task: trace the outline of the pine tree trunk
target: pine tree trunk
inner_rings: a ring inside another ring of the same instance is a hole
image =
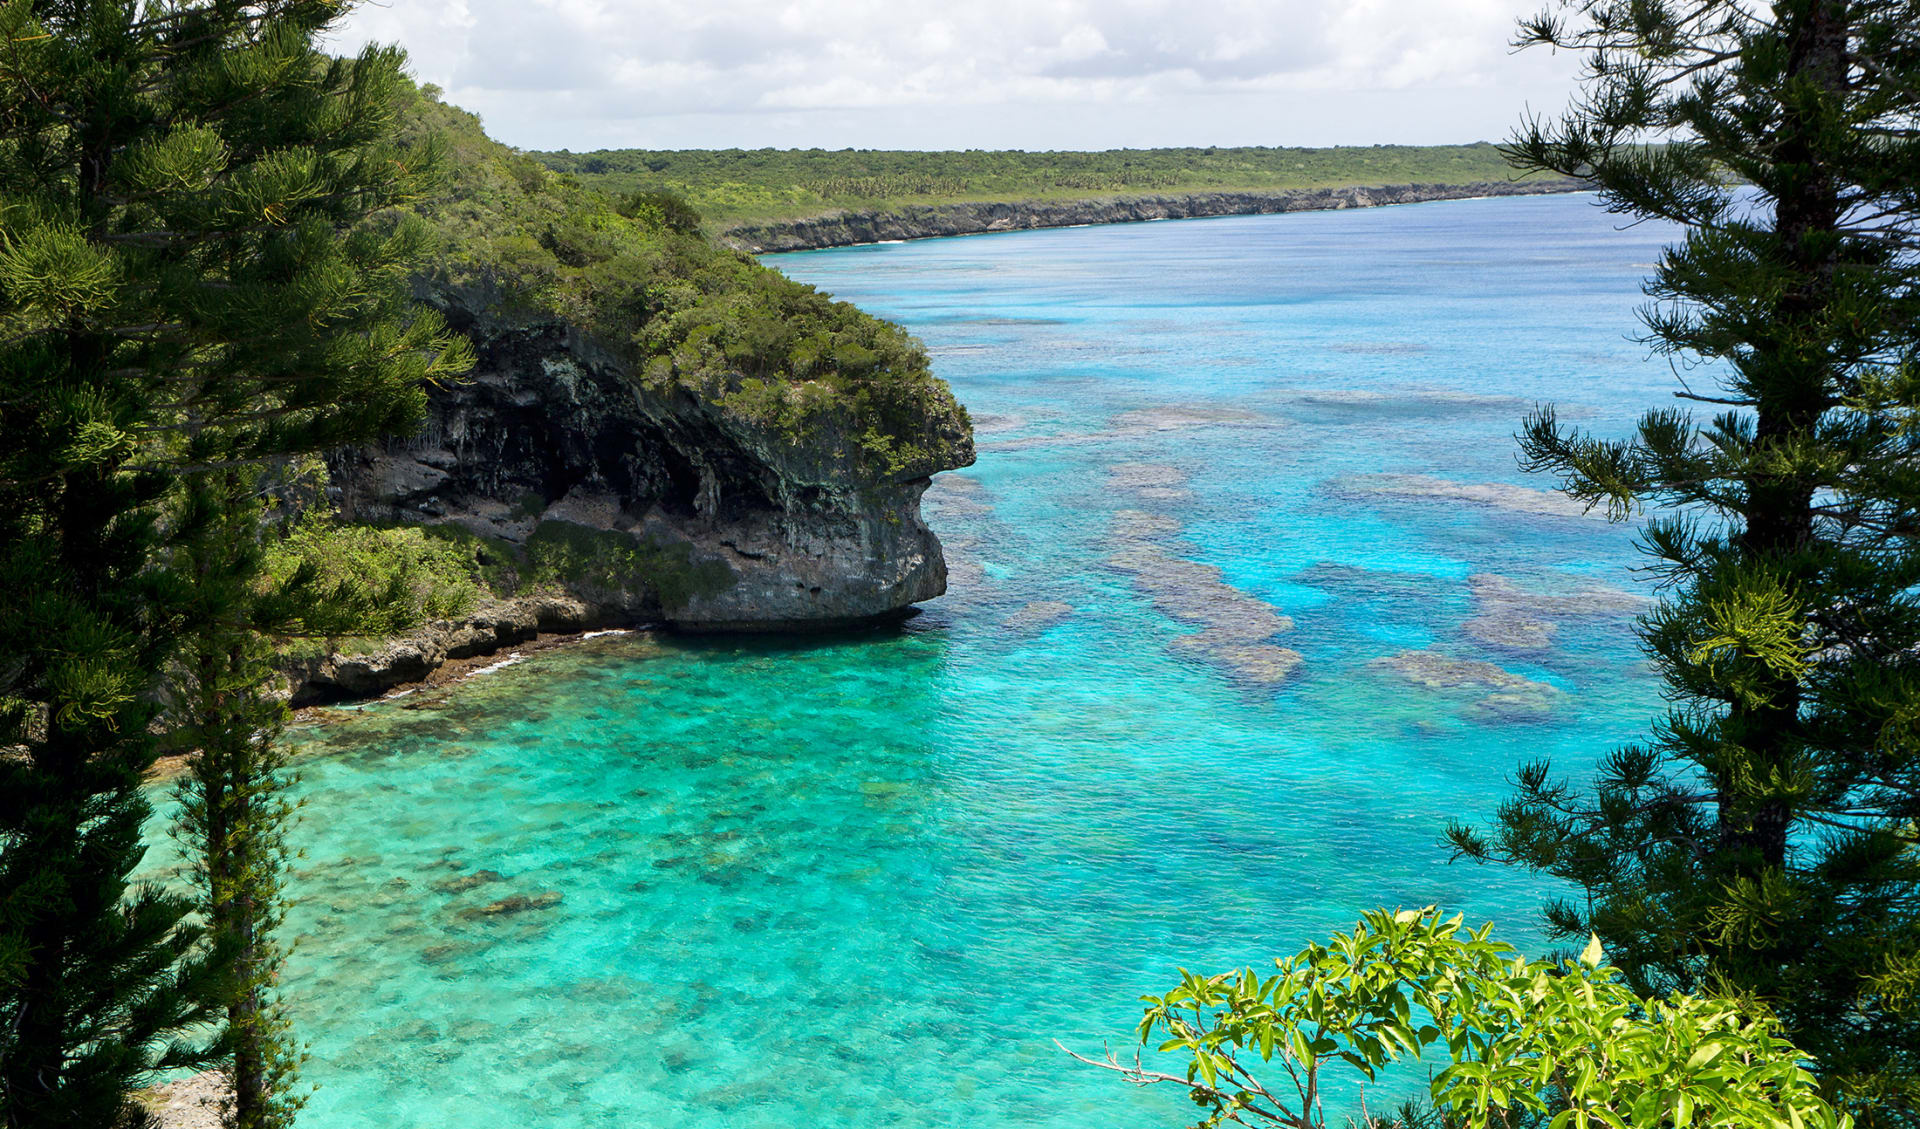
[[[1801,107],[1784,104],[1779,139],[1779,163],[1793,170],[1775,192],[1774,223],[1780,249],[1798,282],[1780,301],[1775,322],[1788,339],[1775,339],[1759,361],[1766,381],[1756,411],[1756,449],[1764,453],[1810,436],[1830,404],[1830,362],[1797,331],[1822,318],[1832,298],[1838,248],[1831,236],[1840,224],[1839,188],[1821,150],[1820,122],[1805,120]],[[1739,543],[1747,559],[1776,565],[1807,547],[1814,537],[1813,485],[1763,472],[1747,477],[1748,506]],[[1728,723],[1730,738],[1745,748],[1757,775],[1787,767],[1800,741],[1801,686],[1792,674],[1774,674],[1763,705],[1734,704]],[[1802,10],[1793,16],[1788,74],[1837,98],[1844,90],[1847,73],[1847,5],[1845,0],[1802,0]],[[1720,797],[1721,842],[1739,857],[1735,872],[1748,878],[1785,865],[1793,812],[1788,800],[1773,797],[1746,811],[1728,789]],[[1803,579],[1783,568],[1786,580]]]
[[[232,691],[212,689],[226,686],[245,664],[245,656],[237,646],[224,651],[210,649],[202,653],[197,674],[205,697],[198,721],[206,743],[196,766],[205,806],[204,843],[210,933],[230,948],[234,978],[225,1007],[232,1050],[230,1076],[233,1098],[233,1127],[255,1129],[265,1125],[269,1099],[263,1043],[258,914],[261,908],[253,887],[263,860],[257,857],[250,799],[256,785],[246,713]]]
[[[267,862],[256,855],[250,799],[258,781],[253,778],[248,750],[240,749],[232,761],[234,777],[229,786],[233,823],[240,833],[231,841],[233,885],[227,927],[236,944],[235,958],[239,987],[227,1010],[234,1041],[233,1080],[238,1129],[257,1129],[264,1124],[268,1100],[262,1022],[262,964],[259,940],[259,904],[252,879]]]
[[[268,997],[280,955],[270,939],[281,860],[277,850],[274,762],[266,743],[275,709],[263,697],[249,631],[223,626],[233,607],[207,616],[195,655],[192,721],[200,746],[192,765],[199,803],[208,928],[232,965],[223,1005],[226,1014],[233,1129],[281,1129],[287,1119],[274,1088],[284,1079],[276,1067],[284,1059]],[[252,475],[232,468],[201,484],[218,515],[194,547],[196,581],[216,607],[222,598],[235,598],[232,546],[259,532]]]

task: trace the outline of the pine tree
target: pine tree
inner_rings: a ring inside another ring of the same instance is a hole
[[[190,638],[172,673],[174,730],[168,735],[175,746],[188,751],[188,771],[179,789],[180,813],[175,831],[192,861],[200,915],[222,947],[231,1107],[227,1123],[239,1129],[276,1129],[289,1125],[306,1098],[294,1088],[302,1055],[277,990],[286,952],[273,935],[284,917],[282,887],[290,857],[285,837],[294,808],[285,795],[290,782],[285,754],[277,744],[288,709],[274,691],[269,648],[258,630],[273,616],[275,594],[261,586],[262,543],[270,528],[260,490],[266,476],[252,468],[231,467],[192,478],[182,516],[179,567],[193,595]]]
[[[176,832],[192,862],[200,916],[220,948],[231,1105],[227,1123],[239,1129],[285,1129],[307,1100],[295,1087],[303,1055],[277,987],[287,952],[274,936],[285,915],[283,886],[291,855],[285,839],[295,810],[286,793],[294,778],[278,740],[289,714],[282,680],[270,664],[276,640],[392,633],[416,625],[422,617],[406,575],[398,573],[383,587],[353,577],[327,584],[310,565],[276,577],[265,565],[266,549],[288,515],[311,501],[312,485],[293,482],[303,467],[262,469],[239,464],[189,476],[175,535],[175,565],[190,596],[187,640],[168,677],[168,746],[188,755]],[[449,361],[464,355],[457,344],[444,355]]]
[[[333,0],[118,2],[107,0],[0,0],[0,498],[0,935],[0,1126],[133,1126],[147,1119],[127,1095],[162,1069],[208,1063],[226,1044],[191,1041],[216,1011],[240,1016],[231,1038],[245,1044],[273,950],[260,943],[276,916],[272,757],[232,756],[262,719],[246,682],[259,676],[247,551],[215,570],[219,529],[236,530],[259,511],[233,484],[297,455],[412,427],[421,414],[420,382],[463,367],[466,352],[430,314],[410,311],[401,282],[424,245],[421,229],[382,212],[417,196],[434,169],[433,148],[398,149],[387,142],[403,58],[377,48],[345,61],[319,55],[312,40],[345,11]],[[205,875],[267,877],[236,900],[209,885],[211,947],[186,920],[190,902],[128,883],[141,857],[142,781],[153,760],[167,676],[184,673],[193,693],[227,694],[238,709],[197,714],[213,789]],[[275,1124],[271,1095],[260,1094],[255,1124]]]
[[[1462,854],[1521,863],[1574,882],[1582,897],[1548,906],[1547,923],[1562,938],[1596,931],[1642,992],[1727,988],[1763,998],[1867,1124],[1913,1124],[1920,1113],[1920,560],[1920,324],[1920,4],[1912,0],[1576,0],[1522,25],[1521,41],[1583,53],[1583,95],[1559,122],[1534,121],[1508,148],[1519,167],[1587,178],[1614,212],[1683,225],[1648,286],[1648,340],[1684,374],[1680,398],[1710,416],[1677,407],[1648,412],[1630,440],[1607,440],[1561,427],[1550,407],[1529,418],[1520,440],[1527,465],[1559,475],[1568,494],[1620,517],[1653,508],[1641,539],[1665,596],[1641,630],[1674,705],[1647,740],[1605,755],[1590,785],[1558,780],[1546,763],[1525,765],[1490,834],[1457,825],[1448,834]]]

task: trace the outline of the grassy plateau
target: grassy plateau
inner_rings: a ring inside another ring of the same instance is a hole
[[[1268,191],[1404,184],[1462,184],[1515,179],[1496,146],[1485,142],[1467,145],[1411,147],[1121,149],[1094,152],[806,150],[600,150],[588,153],[538,152],[527,154],[554,171],[612,195],[670,193],[688,201],[716,233],[744,225],[805,218],[836,211],[882,211],[906,205],[1037,200],[1071,200],[1123,195],[1168,195],[1224,191]]]

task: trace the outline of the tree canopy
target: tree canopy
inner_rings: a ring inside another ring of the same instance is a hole
[[[1473,931],[1428,909],[1367,912],[1353,930],[1276,961],[1269,975],[1250,968],[1210,976],[1180,970],[1181,983],[1164,995],[1145,997],[1140,1042],[1185,1059],[1183,1074],[1167,1074],[1110,1053],[1102,1060],[1078,1056],[1141,1085],[1180,1084],[1204,1112],[1195,1129],[1228,1123],[1326,1129],[1324,1102],[1330,1068],[1373,1082],[1387,1064],[1445,1056],[1428,1086],[1431,1111],[1356,1111],[1363,1128],[1433,1118],[1458,1129],[1506,1129],[1529,1124],[1555,1129],[1716,1126],[1746,1129],[1850,1129],[1852,1118],[1828,1105],[1797,1050],[1764,1009],[1737,1000],[1681,994],[1648,998],[1631,991],[1592,938],[1578,959],[1530,962],[1491,937],[1491,925]]]

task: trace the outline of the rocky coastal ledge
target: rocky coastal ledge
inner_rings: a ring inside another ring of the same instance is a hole
[[[278,665],[288,681],[292,704],[295,708],[378,696],[401,686],[430,680],[457,667],[463,660],[484,659],[523,645],[537,646],[556,637],[572,637],[586,631],[636,626],[635,618],[623,608],[596,605],[565,594],[545,593],[514,599],[490,600],[458,619],[437,621],[394,637],[368,642],[363,649],[284,658]]]
[[[881,470],[866,456],[857,421],[827,410],[796,434],[730,409],[735,390],[705,394],[643,378],[627,360],[563,318],[516,321],[496,313],[506,302],[482,288],[428,288],[422,295],[473,341],[479,361],[469,379],[430,389],[427,424],[418,434],[336,454],[330,461],[333,502],[350,521],[451,526],[517,553],[542,546],[580,566],[563,581],[568,601],[501,601],[470,624],[448,626],[450,655],[490,638],[651,622],[685,630],[805,631],[883,621],[945,591],[946,569],[938,539],[922,520],[919,501],[934,474],[974,461],[970,422],[950,397],[911,407],[898,427],[912,432],[906,453]],[[312,681],[358,694],[359,658],[336,657]]]
[[[982,202],[919,206],[876,212],[841,212],[800,220],[734,227],[721,234],[721,242],[755,254],[828,248],[899,240],[1086,225],[1340,209],[1496,196],[1521,196],[1580,191],[1588,186],[1576,180],[1544,180],[1479,182],[1453,185],[1422,184],[1287,190],[1275,192],[1213,192],[1171,196],[1155,195],[1063,201]]]

